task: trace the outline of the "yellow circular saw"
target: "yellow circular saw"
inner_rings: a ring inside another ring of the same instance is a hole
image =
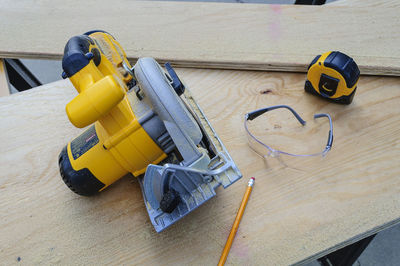
[[[81,195],[92,195],[104,189],[125,175],[130,173],[139,178],[147,210],[156,231],[160,232],[216,195],[214,190],[221,185],[225,188],[240,178],[241,174],[209,122],[188,89],[181,81],[174,70],[169,64],[165,65],[166,71],[152,58],[140,58],[132,68],[121,46],[110,34],[100,31],[93,31],[70,39],[66,45],[63,60],[63,77],[70,80],[79,94],[67,104],[66,111],[69,119],[74,126],[81,128],[89,126],[81,135],[69,142],[61,152],[59,158],[59,164],[61,176],[70,189]]]

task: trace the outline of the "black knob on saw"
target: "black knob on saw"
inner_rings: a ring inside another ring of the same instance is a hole
[[[165,67],[172,79],[172,84],[171,84],[175,91],[178,95],[179,96],[183,94],[185,90],[185,88],[181,81],[180,80],[178,76],[168,61],[165,65]]]
[[[180,201],[180,197],[178,192],[172,189],[164,193],[164,194],[162,199],[160,203],[160,207],[163,212],[168,213],[172,213],[174,210],[178,205]]]

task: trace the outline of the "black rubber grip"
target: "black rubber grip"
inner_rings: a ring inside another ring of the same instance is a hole
[[[334,69],[340,73],[344,78],[347,86],[349,88],[353,87],[358,80],[358,79],[360,75],[360,71],[357,64],[356,63],[353,59],[345,54],[342,53],[337,51],[333,51],[333,52],[329,54],[327,58],[325,59],[324,64],[327,67]]]
[[[67,152],[67,146],[65,146],[61,152],[59,156],[59,166],[60,174],[65,184],[74,192],[80,195],[89,196],[97,194],[105,185],[100,181],[86,168],[77,171],[72,168]]]
[[[78,35],[80,36],[75,36],[70,39],[67,43],[64,50],[64,55],[62,61],[62,66],[64,71],[63,78],[72,77],[76,73],[89,64],[90,60],[93,59],[96,65],[100,65],[101,55],[97,48],[95,48],[90,51],[89,50],[90,45],[95,43],[89,36],[85,35]]]

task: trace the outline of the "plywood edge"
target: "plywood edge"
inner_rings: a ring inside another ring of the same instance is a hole
[[[169,62],[175,67],[191,68],[210,69],[246,70],[266,71],[283,72],[294,72],[305,73],[307,72],[308,64],[294,63],[289,63],[267,62],[263,63],[257,62],[224,61],[192,60],[183,60],[171,58],[164,58],[154,57],[161,64]],[[368,65],[358,64],[362,75],[396,76],[400,76],[400,68],[388,66],[387,67],[381,66]],[[36,54],[28,53],[4,53],[0,51],[0,55],[4,58],[16,58],[37,59],[60,60],[62,59],[62,54],[58,54],[34,53]],[[128,57],[129,60],[134,63],[139,59],[136,57]]]
[[[5,65],[4,60],[0,58],[0,97],[2,96],[6,96],[10,95],[10,92],[8,82],[8,77]]]
[[[345,247],[355,243],[370,236],[378,233],[389,228],[398,224],[400,224],[400,218],[399,218],[374,228],[370,230],[351,238],[336,245],[330,248],[315,254],[297,263],[299,265],[310,263],[315,260],[334,252]]]
[[[376,1],[378,0],[339,0],[337,1],[331,2],[326,4],[326,5],[331,6],[339,6],[358,7],[393,7],[398,6],[398,1],[396,0]]]

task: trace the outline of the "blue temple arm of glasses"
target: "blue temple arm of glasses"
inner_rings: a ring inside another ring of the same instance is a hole
[[[260,109],[247,113],[245,118],[247,119],[245,120],[252,120],[265,113],[269,111],[281,108],[285,108],[289,110],[303,126],[306,124],[306,121],[305,121],[298,115],[296,111],[293,110],[290,106],[284,105],[275,105],[277,106],[272,106]],[[322,115],[327,115],[325,114],[319,114]]]
[[[328,139],[326,147],[325,151],[326,150],[330,150],[331,146],[332,148],[333,138],[333,129],[332,120],[330,115],[325,113],[320,113],[322,114],[316,114],[314,115],[314,119],[320,118],[323,117],[327,117],[329,120],[330,129],[329,132]]]

